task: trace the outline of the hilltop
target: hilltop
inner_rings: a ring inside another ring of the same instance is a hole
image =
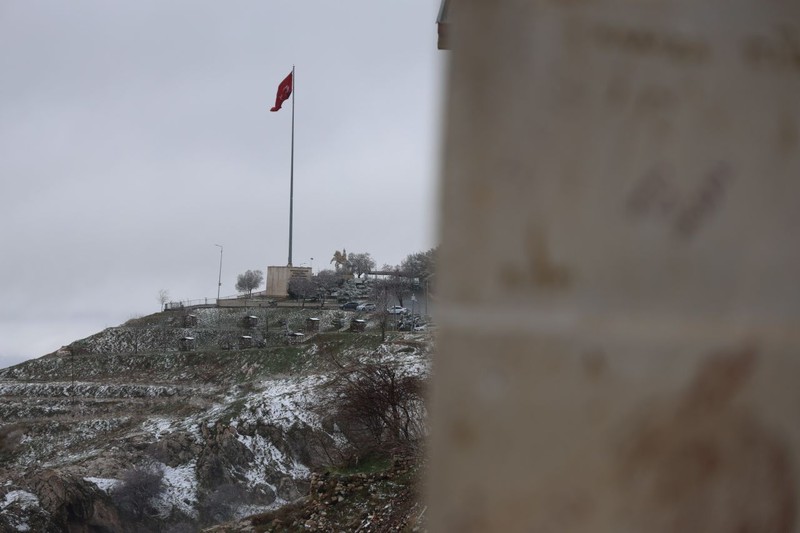
[[[278,307],[253,309],[179,309],[135,319],[76,342],[42,358],[0,370],[0,531],[195,531],[213,524],[253,516],[262,531],[303,525],[306,530],[347,526],[333,523],[321,506],[332,504],[325,485],[333,478],[342,482],[334,503],[343,502],[347,483],[353,512],[342,512],[341,520],[363,523],[362,531],[384,530],[380,523],[402,527],[403,517],[369,511],[374,494],[405,493],[407,515],[419,516],[413,496],[416,461],[408,458],[422,432],[419,418],[424,416],[417,385],[428,373],[432,344],[429,332],[393,332],[383,340],[373,317],[364,313],[365,332],[349,331],[353,312]],[[341,408],[352,405],[342,384],[364,385],[373,372],[406,386],[413,419],[404,419],[404,434],[388,420],[361,420]]]

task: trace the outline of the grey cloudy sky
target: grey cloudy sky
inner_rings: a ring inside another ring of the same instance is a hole
[[[69,1],[0,1],[0,305],[0,368],[50,352],[62,345],[136,316],[158,311],[158,289],[167,289],[174,300],[216,296],[219,252],[214,243],[224,244],[222,294],[233,294],[237,273],[287,262],[291,105],[270,114],[278,84],[296,64],[295,217],[293,263],[325,267],[336,249],[371,253],[378,263],[398,264],[405,255],[436,244],[435,214],[444,54],[436,49],[437,0],[343,1]]]

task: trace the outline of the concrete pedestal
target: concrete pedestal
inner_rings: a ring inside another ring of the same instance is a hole
[[[306,277],[311,278],[313,270],[309,267],[267,266],[267,278],[266,293],[268,297],[275,297],[282,298],[288,296],[288,289],[289,281],[295,277]]]

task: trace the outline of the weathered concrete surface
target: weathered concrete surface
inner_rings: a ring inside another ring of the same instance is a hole
[[[800,426],[796,421],[800,389],[800,244],[800,4],[792,1],[495,1],[462,0],[453,7],[453,41],[444,164],[440,323],[433,404],[431,523],[435,531],[665,532],[670,531],[799,531]]]
[[[266,293],[268,297],[283,297],[287,296],[288,292],[289,281],[295,277],[311,277],[312,273],[312,269],[308,267],[272,266],[267,266],[267,273]]]

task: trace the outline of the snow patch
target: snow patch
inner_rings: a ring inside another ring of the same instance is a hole
[[[173,508],[190,517],[197,518],[197,494],[196,459],[188,463],[173,468],[163,464],[159,465],[164,474],[163,479],[164,489],[159,498],[161,515],[164,519],[172,513]]]
[[[319,375],[311,375],[300,378],[289,378],[277,379],[263,382],[264,388],[262,394],[252,397],[248,400],[242,413],[239,418],[241,422],[254,422],[258,420],[265,420],[286,429],[299,422],[314,427],[319,426],[319,420],[313,409],[318,399],[317,388],[326,381],[326,377]]]
[[[94,484],[101,490],[107,493],[112,490],[122,481],[115,479],[111,478],[83,477],[84,480]]]
[[[142,428],[146,431],[152,434],[158,441],[165,434],[169,433],[172,426],[172,419],[153,417],[146,420],[142,423]]]
[[[24,512],[40,508],[39,499],[35,494],[22,490],[16,490],[8,492],[0,505],[0,512],[4,513],[8,521],[15,531],[20,532],[26,532],[31,531],[30,526],[25,519],[6,512],[8,508],[14,506],[19,510]]]
[[[21,509],[26,510],[33,508],[39,507],[39,499],[35,494],[22,490],[15,490],[6,494],[3,502],[0,502],[0,510],[3,510],[13,504],[17,504]]]
[[[277,509],[288,503],[290,503],[278,497],[272,504],[266,505],[243,505],[237,508],[233,519],[239,520],[258,514],[263,513]]]
[[[262,435],[248,436],[239,434],[236,438],[254,454],[253,466],[244,473],[251,487],[259,485],[268,485],[274,492],[277,488],[267,480],[266,472],[279,472],[284,475],[297,479],[309,477],[310,471],[306,466],[287,456],[276,447],[272,442]]]

